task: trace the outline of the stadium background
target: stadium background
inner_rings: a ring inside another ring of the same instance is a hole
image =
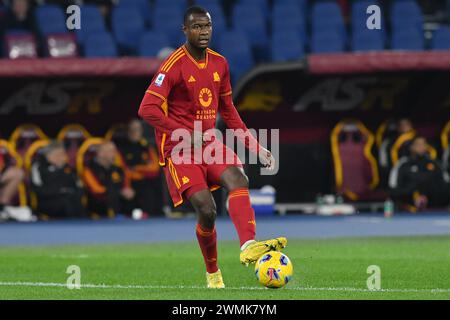
[[[449,12],[445,1],[286,1],[199,1],[211,11],[214,21],[213,47],[228,58],[233,79],[235,103],[250,128],[280,128],[280,171],[276,176],[259,177],[256,167],[249,168],[252,186],[256,188],[269,184],[277,189],[277,201],[284,203],[314,202],[317,194],[335,193],[336,189],[330,138],[331,131],[338,121],[348,117],[360,119],[374,135],[386,120],[406,116],[411,118],[419,133],[425,135],[441,157],[443,153],[441,134],[449,117],[448,76],[446,72],[450,66],[449,55],[445,51],[450,45]],[[191,1],[130,1],[114,2],[105,17],[101,14],[101,6],[87,2],[81,6],[81,30],[67,31],[64,6],[74,2],[57,1],[38,4],[32,7],[35,26],[32,32],[21,30],[4,30],[3,57],[0,62],[2,126],[0,132],[2,139],[10,139],[14,130],[23,123],[37,124],[48,137],[55,137],[64,125],[74,123],[82,124],[92,136],[104,136],[110,128],[136,116],[141,97],[160,62],[156,56],[167,48],[175,48],[184,42],[179,27],[183,10]],[[369,30],[365,27],[368,14],[364,11],[369,4],[379,4],[382,9],[382,30]],[[40,58],[8,59],[8,44],[17,49],[11,51]],[[37,51],[27,50],[26,41],[30,36]],[[377,156],[377,143],[372,149],[373,157]]]
[[[227,57],[231,67],[235,104],[249,128],[280,128],[280,167],[278,175],[261,177],[256,166],[246,168],[253,189],[271,184],[276,190],[277,204],[315,203],[318,195],[342,193],[342,186],[336,186],[336,163],[332,150],[332,133],[342,119],[357,119],[370,131],[365,138],[374,139],[370,152],[374,158],[378,157],[378,138],[388,121],[408,116],[418,132],[427,138],[441,160],[448,145],[450,111],[449,79],[450,59],[450,1],[417,1],[413,0],[371,1],[244,0],[228,1],[170,1],[123,0],[119,1],[83,1],[81,8],[81,30],[67,31],[64,8],[76,1],[33,1],[32,13],[34,26],[32,30],[3,30],[2,55],[0,62],[0,139],[10,140],[15,129],[24,124],[35,124],[49,137],[55,138],[64,125],[76,123],[84,126],[92,136],[102,137],[136,115],[142,97],[162,58],[184,42],[180,31],[183,9],[190,4],[204,5],[212,14],[214,29],[212,47]],[[1,244],[8,245],[163,241],[168,237],[154,230],[168,228],[165,224],[146,222],[138,232],[138,226],[117,221],[124,228],[93,223],[91,230],[86,224],[55,224],[31,231],[16,225],[3,230]],[[409,225],[400,220],[391,224],[377,220],[378,228],[374,232],[372,220],[362,221],[347,220],[343,229],[338,220],[320,221],[316,228],[308,229],[316,221],[292,220],[275,222],[283,230],[283,223],[292,224],[287,233],[290,237],[323,237],[326,229],[330,237],[363,236],[373,235],[382,236],[448,234],[447,210],[440,208],[438,221],[445,221],[441,229],[433,222],[412,217]],[[381,210],[383,203],[388,197],[382,185],[370,186],[373,181],[373,168],[367,169],[368,159],[364,144],[357,142],[354,151],[358,160],[344,165],[343,170],[355,170],[365,178],[361,193],[369,192],[366,202],[381,206],[362,205],[361,209]],[[366,9],[371,3],[381,6],[382,30],[366,30]],[[187,241],[191,234],[182,233],[178,225],[171,225],[168,233],[177,234],[174,240]],[[262,236],[271,234],[273,222],[262,220]],[[6,15],[9,1],[3,1],[0,11],[0,19]],[[223,240],[234,239],[232,229],[223,233]],[[107,13],[104,17],[99,9],[110,3]],[[293,206],[292,213],[298,213],[303,206]],[[345,202],[361,202],[346,196]],[[396,239],[387,245],[395,245]]]

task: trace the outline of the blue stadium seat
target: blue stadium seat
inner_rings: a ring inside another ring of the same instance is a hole
[[[196,0],[194,1],[195,5],[197,5],[205,8],[212,5],[213,6],[221,5],[220,0]]]
[[[154,0],[154,10],[159,9],[170,10],[174,7],[176,7],[180,10],[184,11],[187,7],[187,1],[185,0]],[[155,19],[154,21],[153,19],[154,23],[156,23]]]
[[[119,6],[129,6],[137,8],[148,26],[151,24],[151,12],[152,10],[150,4],[148,0],[121,0],[118,5]]]
[[[82,15],[82,28],[76,31],[77,38],[77,42],[83,45],[88,35],[93,33],[100,32],[107,32],[104,19],[100,11],[97,6],[93,5],[84,5],[80,7]]]
[[[294,3],[276,3],[272,10],[272,34],[283,32],[286,30],[295,30],[302,36],[302,40],[305,41],[307,37],[306,26],[306,21],[305,14],[299,6]]]
[[[218,48],[220,53],[225,56],[229,64],[232,81],[234,84],[240,76],[252,68],[254,64],[254,59],[252,55],[250,43],[247,38],[246,34],[241,31],[227,31],[222,34],[219,40]]]
[[[393,3],[391,7],[390,16],[391,24],[393,29],[403,29],[408,28],[415,27],[419,30],[423,29],[422,28],[423,20],[421,9],[417,3],[411,0],[412,1],[397,1]]]
[[[353,29],[352,40],[351,46],[353,51],[379,51],[384,50],[385,47],[383,34],[378,31],[374,30],[362,29]]]
[[[311,39],[311,53],[327,53],[340,52],[344,51],[345,47],[344,40],[340,33],[324,32],[313,32]]]
[[[268,44],[268,38],[267,34],[266,21],[263,12],[259,7],[255,7],[252,5],[240,4],[233,7],[232,22],[233,28],[237,30],[241,30],[246,33],[246,35],[250,41],[251,45],[266,48]]]
[[[375,0],[360,0],[352,3],[351,7],[351,11],[352,27],[358,27],[363,28],[361,27],[366,27],[366,22],[369,15],[367,13],[367,8],[372,5],[376,5],[380,6],[379,2]],[[355,23],[358,22],[358,24]],[[382,19],[383,21],[383,16]]]
[[[340,7],[337,3],[333,2],[318,2],[313,5],[312,9],[311,18],[312,32],[321,33],[332,33],[339,32],[341,37],[345,39],[345,27],[343,18],[342,13]]]
[[[424,49],[424,36],[422,32],[413,27],[406,29],[393,30],[391,37],[391,50],[406,50],[419,51]]]
[[[304,12],[306,12],[306,10],[308,7],[308,0],[276,0],[275,2],[274,0],[274,5],[283,4],[296,5]]]
[[[265,19],[266,18],[267,19],[269,17],[270,13],[270,9],[269,5],[268,0],[239,0],[236,5],[239,6],[241,5],[248,6],[255,8],[258,8],[262,10]]]
[[[368,35],[372,39],[376,39],[381,37],[384,44],[386,41],[386,33],[385,22],[382,14],[381,19],[381,30],[369,30],[366,24],[368,16],[366,9],[371,5],[379,5],[379,2],[375,0],[360,0],[353,3],[351,13],[352,11],[351,22],[351,30],[353,30],[353,40],[358,36],[363,42],[364,40],[362,35],[355,34],[361,32],[369,31],[373,33],[377,33],[380,35]],[[371,43],[365,42],[369,49],[371,47]],[[372,41],[378,41],[377,39]],[[365,45],[361,43],[363,46]]]
[[[434,33],[431,45],[432,50],[450,50],[450,26],[445,26],[447,27],[442,27],[436,30]]]
[[[172,46],[180,46],[180,39],[183,39],[183,34],[181,30],[181,27],[183,23],[183,12],[178,6],[174,6],[169,10],[163,7],[156,7],[153,13],[153,31],[164,33],[168,35]]]
[[[99,57],[118,57],[118,51],[114,39],[110,33],[106,32],[100,33],[95,33],[88,36],[85,42],[84,52],[86,57],[90,58]]]
[[[293,31],[287,31],[276,33],[272,35],[271,50],[271,56],[273,61],[284,61],[295,60],[299,59],[304,56],[304,44],[302,36],[297,32]]]
[[[134,52],[137,48],[141,37],[145,29],[145,23],[143,18],[139,11],[136,7],[128,6],[119,6],[113,8],[111,18],[112,30],[118,45],[127,53]]]
[[[52,5],[43,5],[36,7],[35,14],[35,18],[38,30],[41,35],[44,36],[51,34],[62,33],[68,32],[66,25],[66,17],[62,7],[56,5]]]
[[[159,50],[165,47],[169,47],[170,43],[169,38],[163,33],[159,33],[151,31],[146,31],[141,37],[138,51],[138,55],[140,56],[157,57]]]

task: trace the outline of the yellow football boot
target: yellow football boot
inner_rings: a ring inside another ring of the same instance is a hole
[[[249,244],[241,251],[240,256],[240,263],[247,265],[254,263],[265,253],[271,251],[279,251],[287,246],[287,239],[284,237],[277,238],[263,241],[254,241]]]
[[[211,288],[216,289],[225,288],[225,285],[223,281],[222,275],[220,269],[217,272],[213,273],[206,273],[207,284],[207,288]]]

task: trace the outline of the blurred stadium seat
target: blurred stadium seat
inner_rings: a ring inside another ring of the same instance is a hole
[[[234,83],[239,77],[250,69],[255,63],[253,57],[250,44],[247,38],[246,34],[241,31],[230,31],[222,34],[218,43],[219,51],[227,58],[230,68],[231,78]]]
[[[265,19],[267,19],[269,17],[270,13],[269,1],[267,0],[238,0],[236,4],[234,5],[237,7],[241,5],[248,7],[259,8],[261,9]]]
[[[425,42],[423,33],[414,27],[406,29],[402,28],[398,29],[394,29],[391,36],[391,50],[415,50],[419,51],[424,49]]]
[[[119,1],[118,6],[123,7],[132,7],[138,10],[144,20],[146,25],[149,26],[151,25],[152,14],[151,16],[152,9],[148,0],[123,0]]]
[[[105,135],[105,140],[116,142],[119,140],[125,139],[127,134],[127,126],[124,124],[115,124],[109,128]]]
[[[331,32],[324,31],[320,32],[316,32],[312,34],[311,43],[311,53],[324,53],[343,52],[345,49],[344,39],[342,37],[339,32]]]
[[[391,6],[390,11],[390,17],[391,25],[393,29],[412,28],[417,28],[418,30],[422,30],[423,17],[421,9],[417,2],[413,0],[409,0],[407,1],[394,1]]]
[[[9,141],[18,154],[22,157],[24,156],[31,144],[37,140],[44,139],[48,139],[47,135],[43,132],[41,128],[36,125],[32,124],[22,124],[15,128],[15,129],[11,134]]]
[[[236,5],[233,9],[232,18],[232,25],[235,30],[239,30],[245,32],[247,37],[249,40],[251,45],[259,48],[266,49],[268,44],[267,26],[266,21],[263,10],[259,7],[254,7],[253,5],[244,3]]]
[[[64,33],[68,32],[66,25],[66,16],[61,6],[55,5],[47,4],[49,5],[43,5],[36,7],[35,16],[37,27],[40,34],[44,36],[51,34]]]
[[[91,134],[87,131],[85,127],[79,124],[68,124],[62,128],[59,132],[57,136],[57,140],[63,142],[69,159],[69,163],[74,169],[76,164],[76,158],[78,150],[84,141],[91,137]]]
[[[335,33],[339,33],[345,41],[345,35],[346,35],[344,22],[342,14],[340,7],[337,3],[333,2],[318,2],[313,4],[312,8],[311,19],[311,25],[312,33],[315,34],[323,32]]]
[[[448,26],[444,26],[446,27],[441,27],[434,32],[433,37],[431,44],[431,49],[436,50],[450,50],[450,27]]]
[[[77,174],[81,177],[83,176],[83,172],[86,165],[89,161],[95,157],[99,145],[101,145],[104,141],[104,139],[99,137],[92,137],[85,140],[78,150],[76,160],[76,166]]]
[[[69,34],[52,34],[45,37],[46,52],[49,57],[56,58],[74,57],[78,56],[78,52],[75,35],[67,33]]]
[[[101,32],[99,33],[95,33],[88,36],[85,43],[84,49],[84,53],[85,57],[91,58],[102,57],[118,57],[118,52],[115,41],[110,33],[106,32]]]
[[[170,47],[170,42],[168,36],[163,33],[159,33],[151,31],[147,31],[142,34],[139,45],[138,50],[138,56],[156,57],[161,49],[166,47]]]
[[[107,31],[104,19],[100,11],[97,6],[93,5],[86,4],[86,5],[81,6],[82,18],[83,24],[81,29],[76,30],[77,40],[79,44],[84,44],[88,36],[89,35],[95,33],[105,32]]]
[[[336,191],[340,194],[344,195],[347,199],[352,201],[361,200],[369,196],[371,190],[373,190],[377,187],[379,180],[377,163],[372,153],[372,148],[374,144],[374,136],[360,121],[352,120],[338,122],[332,131],[331,136],[331,144],[335,175]]]
[[[384,40],[381,32],[365,29],[353,29],[353,32],[351,42],[351,46],[353,51],[367,51],[380,50],[384,50],[385,45],[384,44]]]
[[[306,18],[304,13],[295,2],[277,3],[274,4],[272,12],[272,37],[278,33],[288,32],[292,31],[296,31],[302,37],[302,41],[306,42],[307,38],[306,25]]]
[[[305,48],[302,38],[298,32],[291,30],[287,30],[284,32],[277,33],[272,35],[271,48],[271,57],[273,61],[282,61],[295,60],[299,59],[305,55],[304,46]]]
[[[133,6],[117,6],[112,9],[111,23],[114,36],[119,48],[123,50],[125,54],[135,53],[139,44],[140,39],[145,29],[145,22],[138,8]]]
[[[186,0],[154,0],[154,10],[159,9],[168,10],[168,11],[173,9],[173,7],[176,7],[180,10],[185,10],[188,4]],[[153,20],[154,23],[158,23],[156,22],[160,20]]]
[[[196,0],[194,1],[195,5],[197,5],[203,7],[208,10],[209,6],[219,6],[221,5],[221,1],[219,0]]]
[[[51,140],[47,139],[41,139],[33,142],[28,149],[24,156],[24,168],[26,172],[27,176],[27,178],[29,178],[30,173],[32,164],[41,156],[43,155],[44,148],[50,144]]]
[[[181,31],[181,27],[183,19],[183,13],[179,5],[172,5],[171,7],[167,7],[165,6],[156,6],[153,12],[153,31],[166,34],[169,36],[170,42],[172,46],[177,47],[181,45],[180,38],[184,36]]]
[[[11,59],[22,58],[35,58],[38,56],[37,43],[34,35],[30,33],[18,33],[14,31],[8,33],[4,36],[4,40],[3,47],[4,45],[5,56]]]

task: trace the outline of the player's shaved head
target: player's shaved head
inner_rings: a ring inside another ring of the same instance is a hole
[[[188,26],[190,21],[193,19],[193,15],[209,15],[208,11],[205,9],[199,6],[191,6],[185,11],[184,18],[184,25],[187,26]]]

